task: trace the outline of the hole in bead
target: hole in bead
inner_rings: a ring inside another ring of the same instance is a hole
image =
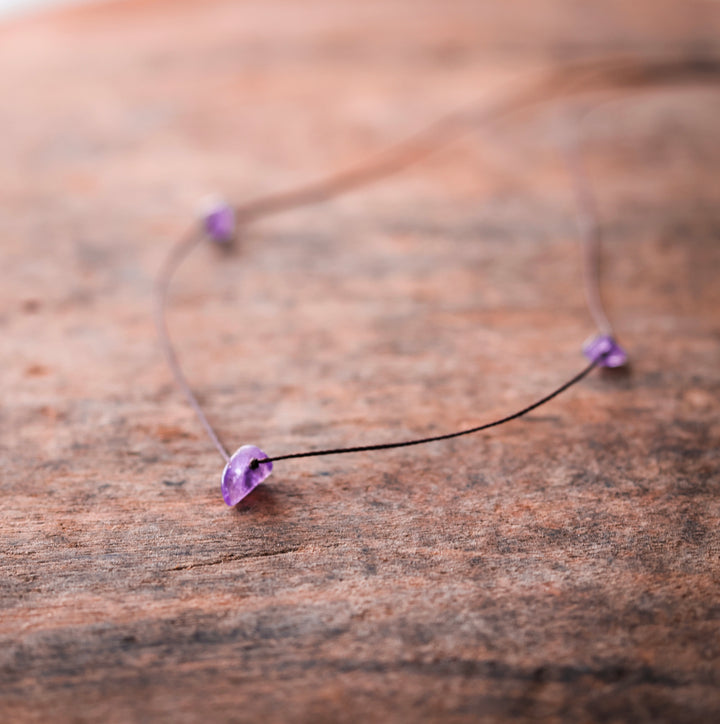
[[[273,464],[262,450],[252,445],[243,445],[231,456],[222,474],[221,487],[223,498],[228,506],[234,506],[268,477],[272,472]]]

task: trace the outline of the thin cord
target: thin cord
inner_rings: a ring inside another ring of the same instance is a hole
[[[599,364],[605,355],[602,355],[593,361],[579,373],[546,396],[519,411],[497,420],[464,430],[435,436],[398,442],[339,448],[300,452],[265,458],[253,461],[252,468],[260,464],[282,460],[339,454],[384,450],[405,447],[450,439],[479,432],[506,423],[523,416],[548,402],[583,379]]]
[[[165,311],[169,286],[175,272],[182,262],[189,254],[206,236],[199,227],[195,227],[190,232],[171,248],[158,274],[155,284],[155,299],[154,316],[157,333],[163,353],[178,386],[186,398],[211,440],[227,463],[230,458],[230,454],[219,438],[213,427],[207,418],[200,404],[183,373],[169,335]]]
[[[588,176],[584,169],[579,149],[579,141],[573,138],[565,150],[566,162],[571,176],[576,205],[576,213],[582,253],[583,283],[587,306],[595,325],[602,334],[614,336],[612,325],[605,310],[600,290],[600,251],[602,236],[596,201]]]
[[[551,72],[540,82],[507,94],[496,105],[479,109],[471,107],[443,119],[382,155],[374,162],[293,190],[270,195],[244,203],[236,211],[241,224],[292,208],[321,202],[401,170],[421,160],[469,130],[470,124],[500,118],[523,109],[552,102],[558,98],[606,88],[632,88],[717,78],[720,73],[720,60],[715,58],[665,58],[658,61],[624,59],[576,64],[559,72]],[[169,287],[177,268],[205,236],[197,226],[170,250],[156,279],[154,317],[161,348],[176,382],[224,460],[229,461],[230,455],[202,410],[183,373],[169,335],[165,312]],[[612,328],[603,308],[599,291],[598,270],[599,229],[593,197],[588,183],[579,164],[572,165],[584,253],[584,287],[591,314],[601,332],[611,333]],[[397,448],[449,439],[491,428],[518,418],[538,408],[580,381],[603,360],[601,356],[566,383],[528,407],[501,419],[462,431],[401,442],[301,452],[255,460],[253,464],[305,457]]]
[[[390,175],[436,150],[443,140],[441,131],[447,122],[446,134],[451,135],[450,129],[457,119],[451,119],[446,122],[441,121],[426,132],[400,146],[395,153],[391,152],[377,162],[295,190],[266,197],[245,204],[237,210],[238,217],[244,221],[276,213],[285,209],[320,202],[370,181],[376,177]],[[163,352],[177,384],[185,396],[212,441],[226,462],[230,461],[230,455],[209,421],[182,371],[168,331],[165,312],[169,286],[176,271],[187,256],[206,237],[200,228],[195,228],[171,249],[157,277],[155,316],[156,325]],[[583,379],[601,362],[601,356],[568,381],[547,395],[521,410],[499,419],[464,430],[433,436],[396,442],[296,452],[252,461],[251,465],[254,469],[260,464],[292,459],[395,449],[461,437],[504,424],[525,415],[550,401]],[[598,247],[599,243],[589,182],[582,175],[578,162],[574,158],[574,185],[581,219],[586,221],[579,226],[584,242],[584,284],[589,308],[600,330],[610,329],[599,295]],[[431,141],[436,134],[438,138],[436,147]]]
[[[522,111],[593,91],[612,89],[632,89],[677,83],[678,84],[717,79],[720,74],[720,58],[675,58],[670,56],[651,59],[617,57],[601,61],[577,61],[561,68],[538,73],[536,81],[513,83],[493,104],[474,103],[447,115],[377,156],[369,163],[360,165],[290,190],[273,193],[248,201],[236,209],[239,222],[244,223],[292,209],[320,203],[403,170],[427,158],[445,146],[471,132],[477,125],[491,120],[497,121]]]
[[[568,148],[566,155],[576,199],[580,238],[583,255],[583,283],[587,303],[592,317],[601,333],[612,335],[612,327],[603,307],[599,286],[599,269],[600,229],[590,182],[580,163],[578,147],[576,142]],[[550,401],[586,377],[605,357],[606,353],[594,360],[578,374],[547,395],[517,412],[496,420],[464,430],[439,435],[396,442],[305,451],[253,460],[250,467],[256,468],[261,464],[293,459],[394,449],[451,439],[479,432],[520,418]],[[322,185],[317,186],[317,196],[326,193]],[[301,195],[300,202],[305,200]]]
[[[612,334],[612,327],[605,312],[599,290],[599,251],[601,238],[594,199],[590,182],[581,165],[577,144],[568,147],[567,160],[571,172],[578,212],[578,223],[583,254],[583,277],[586,300],[592,317],[602,334]],[[433,436],[396,442],[298,452],[251,461],[251,467],[255,468],[261,464],[292,459],[393,449],[446,440],[475,433],[510,422],[527,414],[550,401],[586,377],[603,359],[607,355],[601,355],[571,379],[547,395],[517,412],[491,422],[460,431]]]

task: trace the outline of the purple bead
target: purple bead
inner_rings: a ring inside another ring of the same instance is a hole
[[[267,458],[266,454],[256,446],[244,445],[237,450],[231,457],[223,471],[221,488],[224,500],[228,506],[234,506],[271,474],[273,467],[272,462],[262,463],[253,467],[251,463],[255,460],[261,460]]]
[[[597,335],[586,342],[583,346],[583,352],[587,359],[591,361],[597,361],[600,366],[609,367],[620,367],[627,363],[627,354],[610,335]]]
[[[215,202],[203,216],[203,222],[205,230],[212,240],[221,243],[226,243],[232,240],[235,235],[235,212],[232,206],[224,202]]]

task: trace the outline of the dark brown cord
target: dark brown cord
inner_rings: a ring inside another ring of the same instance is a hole
[[[464,430],[433,436],[397,442],[338,448],[299,452],[251,461],[251,467],[255,468],[260,464],[283,460],[331,455],[394,449],[450,439],[479,432],[511,421],[521,417],[543,405],[559,395],[583,379],[601,362],[604,354],[592,362],[572,378],[547,395],[528,406],[516,412],[497,420]]]
[[[669,57],[660,59],[626,58],[581,62],[541,74],[539,81],[512,90],[494,104],[470,107],[442,119],[369,163],[298,188],[249,201],[237,209],[238,220],[242,224],[293,208],[322,202],[402,170],[425,158],[481,122],[496,121],[511,114],[556,101],[560,98],[611,89],[634,89],[680,83],[716,81],[720,75],[720,58]],[[177,383],[222,457],[228,462],[230,455],[202,410],[183,373],[169,335],[165,318],[165,309],[168,291],[173,275],[184,259],[204,236],[198,227],[172,247],[156,281],[155,319],[162,350]],[[494,427],[518,418],[548,402],[581,380],[601,362],[599,358],[554,391],[520,411],[495,421],[457,432],[399,442],[292,453],[253,461],[254,465],[288,459],[398,448],[454,438]],[[609,327],[597,292],[597,224],[587,184],[581,185],[582,169],[577,165],[573,165],[581,219],[581,235],[586,237],[586,271],[585,284],[593,314],[600,328]]]

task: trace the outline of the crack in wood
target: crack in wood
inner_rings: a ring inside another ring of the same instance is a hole
[[[207,567],[230,562],[259,558],[266,558],[284,555],[302,550],[301,546],[291,547],[278,550],[256,552],[240,555],[228,555],[216,560],[193,563],[181,565],[166,569],[161,569],[167,572],[194,569],[194,568]]]

